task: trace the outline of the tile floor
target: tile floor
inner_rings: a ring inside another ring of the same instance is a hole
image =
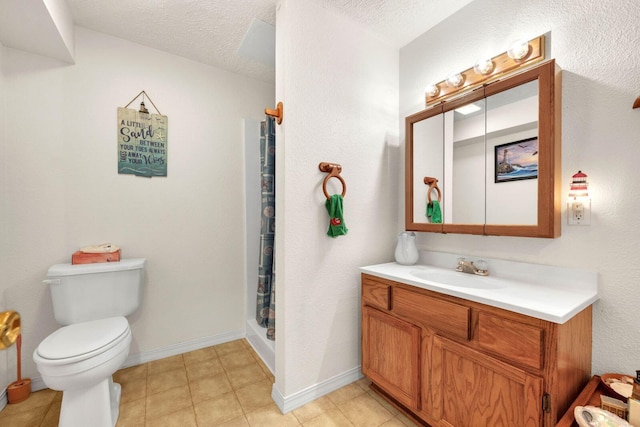
[[[122,385],[122,399],[117,427],[186,427],[235,426],[266,427],[311,426],[315,427],[334,426],[394,427],[416,426],[411,421],[370,390],[368,380],[364,379],[348,385],[283,416],[270,397],[274,377],[245,339],[227,343],[121,370],[114,374],[114,380]],[[47,389],[33,393],[25,402],[8,405],[0,412],[0,427],[54,427],[58,425],[61,397],[61,393]]]

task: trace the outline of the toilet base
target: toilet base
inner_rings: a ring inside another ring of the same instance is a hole
[[[63,393],[59,423],[59,427],[115,427],[118,418],[121,393],[121,387],[119,383],[114,383],[112,377],[110,376],[96,384],[88,388],[82,388],[70,390],[64,390]]]

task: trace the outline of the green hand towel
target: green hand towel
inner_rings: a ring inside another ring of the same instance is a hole
[[[335,237],[347,234],[348,230],[344,222],[343,211],[343,197],[339,194],[334,194],[328,199],[326,201],[325,205],[330,218],[330,224],[327,233],[328,236]]]
[[[442,215],[440,206],[439,201],[435,200],[427,204],[426,215],[430,220],[431,223],[442,223]]]

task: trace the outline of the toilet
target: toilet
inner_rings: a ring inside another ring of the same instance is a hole
[[[118,262],[73,265],[69,264],[58,264],[49,268],[45,282],[50,287],[55,319],[62,326],[43,340],[34,351],[33,358],[46,386],[63,392],[59,427],[114,427],[118,418],[121,389],[119,384],[113,382],[112,374],[120,368],[128,356],[132,335],[126,316],[130,315],[139,307],[142,297],[142,286],[144,278],[145,259],[124,259]]]

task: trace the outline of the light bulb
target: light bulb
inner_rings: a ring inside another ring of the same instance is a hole
[[[435,97],[439,94],[440,90],[437,85],[431,84],[425,88],[426,95],[430,97]]]
[[[447,84],[451,87],[456,88],[460,87],[463,83],[464,81],[464,77],[459,73],[452,75],[447,78]]]
[[[475,65],[474,66],[474,70],[477,74],[486,75],[490,74],[493,70],[494,68],[494,64],[492,60],[490,59],[483,59],[478,61],[477,61]]]
[[[521,60],[525,58],[529,53],[529,49],[530,49],[528,41],[518,40],[512,44],[511,48],[507,51],[507,55],[512,59],[517,60]]]

